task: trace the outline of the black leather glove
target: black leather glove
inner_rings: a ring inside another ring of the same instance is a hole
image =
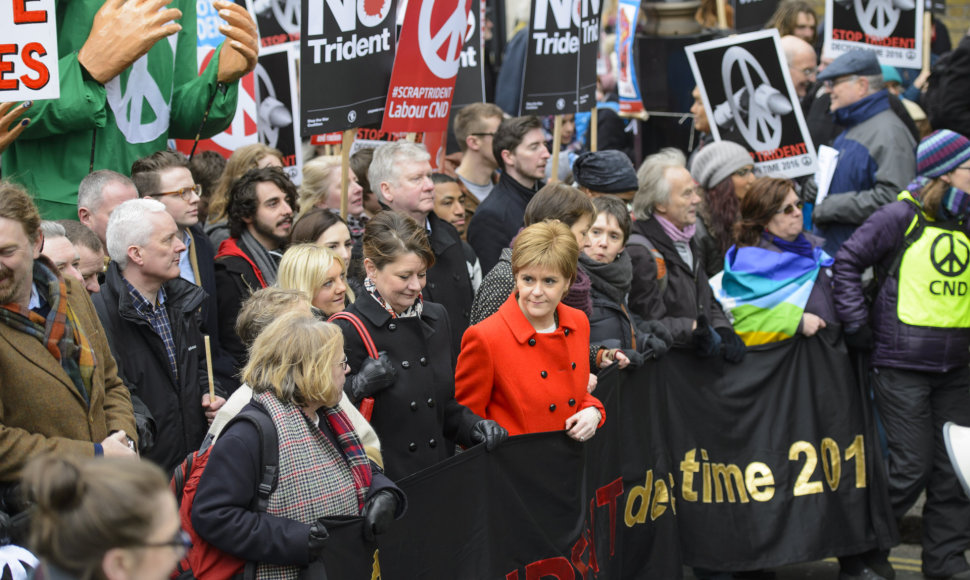
[[[485,443],[486,451],[491,451],[499,444],[508,438],[508,431],[496,422],[492,420],[483,420],[476,423],[472,428],[470,435],[471,440],[474,444]]]
[[[871,328],[868,324],[863,324],[858,326],[845,328],[844,339],[847,347],[857,350],[871,350],[874,346],[874,337]]]
[[[702,315],[697,320],[696,328],[692,331],[692,344],[697,354],[702,357],[710,357],[718,355],[721,349],[721,338],[714,329],[709,324],[706,316]]]
[[[151,451],[154,446],[156,429],[153,418],[139,413],[134,413],[138,438],[138,452],[143,455]]]
[[[644,355],[643,355],[635,349],[620,349],[621,352],[628,358],[630,362],[627,368],[633,368],[640,367],[643,363],[644,359]]]
[[[358,373],[348,378],[350,398],[356,403],[362,399],[373,395],[389,387],[395,382],[397,374],[396,370],[384,351],[380,351],[378,359],[369,358],[365,359]]]
[[[715,329],[721,340],[723,348],[723,358],[729,362],[739,363],[744,357],[746,353],[746,346],[740,336],[736,334],[732,328],[719,327]]]
[[[316,560],[321,554],[326,541],[329,537],[329,533],[322,521],[319,519],[311,525],[308,542],[309,553],[311,562]]]
[[[385,489],[378,492],[367,501],[362,515],[364,519],[363,536],[368,541],[373,541],[375,536],[386,532],[394,518],[398,505],[398,498],[392,491]]]

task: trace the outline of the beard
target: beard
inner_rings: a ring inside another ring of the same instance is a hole
[[[278,248],[285,246],[288,241],[288,236],[279,236],[275,231],[275,227],[270,226],[258,220],[254,220],[252,224],[255,230],[261,235],[275,242]],[[277,222],[277,225],[284,222]]]
[[[0,305],[12,303],[19,299],[26,280],[16,278],[14,271],[8,268],[0,267]],[[26,307],[26,303],[20,306]]]

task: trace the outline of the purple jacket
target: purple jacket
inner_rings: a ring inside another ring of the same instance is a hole
[[[938,328],[908,325],[900,321],[897,316],[898,272],[893,273],[881,284],[871,312],[863,297],[862,273],[868,266],[875,266],[877,270],[890,268],[904,241],[906,231],[915,216],[916,208],[908,202],[898,201],[881,208],[862,224],[842,246],[836,257],[834,267],[834,297],[837,315],[847,327],[870,323],[876,343],[870,360],[873,367],[888,367],[933,372],[945,372],[970,364],[970,328]]]

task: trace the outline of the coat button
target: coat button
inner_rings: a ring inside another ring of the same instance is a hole
[[[427,401],[427,405],[429,408],[433,408],[435,406],[435,402],[433,398],[428,398]]]
[[[436,288],[436,284],[433,282],[429,283],[428,282],[428,286],[432,289]]]
[[[396,323],[390,323],[388,326],[388,330],[391,331],[395,331],[397,327]]]
[[[542,378],[547,378],[547,372],[542,370],[540,374]]]
[[[575,370],[577,366],[575,362],[574,362],[570,364],[572,365],[571,366],[573,370]]]
[[[550,404],[549,407],[550,412],[554,412],[556,409],[556,404],[552,403],[554,404]]]
[[[437,444],[436,440],[433,438],[429,440],[428,444],[431,449],[435,448]]]
[[[412,411],[416,411],[418,406],[416,402],[417,401],[412,401],[409,406]]]
[[[406,361],[402,361],[401,364],[402,368],[407,369],[411,368],[410,367],[410,365],[409,361],[405,360]]]
[[[536,342],[537,341],[533,338],[531,339],[530,339],[528,343],[530,347],[531,346],[535,346]]]
[[[427,357],[423,356],[421,357],[420,357],[419,361],[422,366],[427,366],[428,362]]]
[[[573,406],[577,403],[576,402],[574,398],[570,398],[572,399],[569,399],[568,404],[569,406]]]
[[[453,274],[453,279],[456,281],[460,281],[461,279],[460,275],[456,273],[457,274]]]
[[[567,327],[565,330],[564,328],[564,335],[567,336],[569,335],[570,331]]]
[[[413,442],[411,442],[408,447],[409,451],[414,452],[417,450],[417,444]]]

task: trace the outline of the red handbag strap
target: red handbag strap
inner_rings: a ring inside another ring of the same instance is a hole
[[[378,351],[374,343],[370,334],[359,317],[352,313],[343,311],[333,314],[328,320],[328,322],[333,322],[338,319],[348,321],[354,326],[362,340],[369,357],[376,359],[379,357]]]

